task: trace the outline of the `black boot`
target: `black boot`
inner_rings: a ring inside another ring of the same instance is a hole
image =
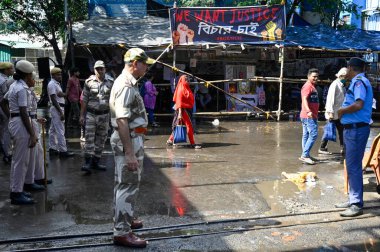
[[[92,157],[90,156],[86,157],[85,158],[85,163],[82,167],[81,170],[86,172],[86,174],[91,174],[91,170],[90,170],[92,162]]]
[[[39,185],[35,183],[31,183],[33,184],[24,184],[24,191],[30,192],[34,192],[43,191],[45,190],[45,187],[43,185]]]
[[[95,157],[95,155],[92,160],[92,164],[91,168],[95,170],[104,171],[106,171],[106,166],[102,165],[99,164],[100,157],[99,159],[99,157]]]
[[[18,205],[28,205],[33,204],[35,203],[33,199],[26,196],[21,192],[11,192],[10,194],[11,204]]]

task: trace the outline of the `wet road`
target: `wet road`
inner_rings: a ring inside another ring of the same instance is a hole
[[[329,251],[339,250],[349,242],[360,248],[366,245],[376,248],[380,222],[376,209],[368,210],[365,216],[370,215],[370,220],[346,220],[337,224],[332,220],[340,219],[338,213],[293,216],[293,214],[333,210],[333,203],[344,201],[342,167],[339,156],[339,144],[330,142],[329,150],[337,154],[330,156],[317,156],[317,149],[320,143],[319,139],[311,154],[322,161],[318,165],[311,166],[300,163],[302,127],[299,122],[260,122],[254,121],[234,122],[221,120],[220,127],[213,127],[210,121],[202,121],[197,124],[196,142],[204,146],[200,151],[181,146],[167,147],[165,143],[169,134],[169,127],[150,129],[145,143],[146,151],[143,175],[136,212],[144,222],[145,227],[157,227],[178,224],[264,216],[285,216],[277,218],[235,224],[193,227],[175,231],[163,231],[145,235],[155,237],[165,234],[201,233],[207,231],[233,230],[256,226],[269,226],[263,229],[234,233],[212,235],[183,239],[151,241],[147,250],[158,251],[203,250],[292,250],[310,248]],[[95,172],[89,176],[84,176],[80,169],[83,162],[83,154],[78,129],[68,129],[68,147],[77,154],[74,158],[62,160],[56,157],[49,157],[48,176],[54,180],[46,192],[35,193],[34,198],[39,202],[32,206],[11,206],[9,198],[9,165],[0,164],[0,240],[35,236],[75,234],[97,232],[108,232],[112,231],[113,156],[108,142],[101,162],[108,166],[107,172]],[[294,173],[301,171],[315,171],[318,177],[316,183],[297,185],[284,179],[281,172]],[[369,205],[380,205],[373,181],[374,174],[370,173],[365,176],[365,198]],[[379,133],[380,129],[376,126],[371,129],[369,148],[372,138]],[[279,225],[302,223],[301,227],[291,229]],[[114,247],[100,248],[96,251],[119,251]],[[0,250],[10,250],[16,248],[0,244]],[[326,223],[308,225],[308,223],[327,219]],[[106,236],[95,241],[110,241],[110,236]],[[50,246],[58,246],[60,242],[52,242]],[[320,122],[320,137],[324,122]],[[77,243],[87,242],[86,238]]]

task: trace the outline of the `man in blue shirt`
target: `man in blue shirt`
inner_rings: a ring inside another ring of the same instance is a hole
[[[370,130],[369,123],[371,118],[372,108],[372,102],[373,96],[372,87],[368,79],[364,76],[365,66],[365,62],[359,58],[351,58],[348,64],[348,69],[347,78],[352,79],[344,101],[342,106],[338,111],[338,115],[344,128],[344,143],[346,151],[345,157],[348,176],[349,190],[349,201],[344,203],[336,204],[336,208],[348,208],[340,214],[343,217],[353,217],[363,214],[363,184],[362,161]]]

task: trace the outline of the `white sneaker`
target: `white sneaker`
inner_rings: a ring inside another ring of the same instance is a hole
[[[332,153],[326,150],[324,150],[318,149],[318,154],[329,155],[333,154]]]
[[[85,142],[85,137],[81,137],[80,140],[81,142]]]
[[[300,157],[299,160],[302,161],[302,162],[310,165],[313,165],[317,162],[313,161],[310,157]]]

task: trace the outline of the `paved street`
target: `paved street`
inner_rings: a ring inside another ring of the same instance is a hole
[[[322,160],[318,164],[311,166],[300,163],[302,128],[300,122],[290,122],[226,121],[222,119],[219,127],[213,127],[210,120],[202,120],[197,125],[196,143],[202,143],[203,149],[196,150],[180,146],[172,148],[165,145],[170,130],[168,126],[150,130],[147,137],[144,170],[136,212],[144,222],[144,230],[138,233],[150,240],[146,251],[254,251],[305,251],[375,251],[380,249],[377,239],[380,235],[380,204],[373,173],[365,174],[365,214],[355,219],[342,219],[333,205],[346,199],[343,193],[343,166],[340,162],[338,143],[330,143],[329,150],[336,154],[329,156],[317,156],[317,151],[324,122],[320,122],[317,146],[313,148],[313,156]],[[39,202],[32,206],[12,206],[9,199],[9,175],[10,165],[1,164],[0,175],[0,241],[28,237],[102,233],[102,235],[81,237],[65,240],[56,239],[43,242],[0,244],[0,250],[12,250],[32,248],[110,243],[112,238],[113,156],[108,142],[102,162],[108,166],[107,172],[95,172],[90,176],[84,176],[80,170],[83,159],[78,129],[69,129],[68,145],[77,155],[64,161],[50,156],[48,174],[54,181],[45,192],[35,193],[34,197]],[[281,172],[294,173],[302,171],[315,171],[318,177],[316,183],[309,183],[298,186],[282,177]],[[104,246],[81,248],[76,251],[123,251],[122,247]],[[372,128],[368,146],[380,130],[376,125]],[[163,239],[163,237],[184,236],[180,238]]]

